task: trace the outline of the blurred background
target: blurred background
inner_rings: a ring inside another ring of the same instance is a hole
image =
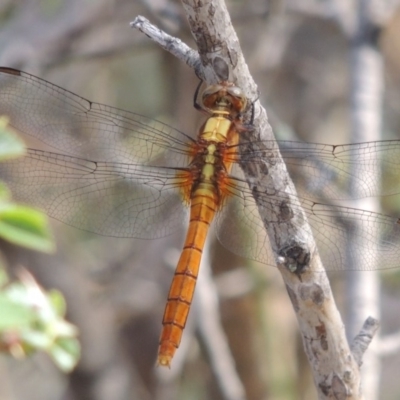
[[[212,308],[227,340],[237,375],[219,376],[216,369],[205,329],[204,305],[196,296],[183,339],[170,371],[154,367],[163,312],[172,275],[183,241],[184,231],[159,240],[147,241],[101,237],[52,221],[58,252],[50,256],[29,251],[1,242],[1,257],[10,270],[20,266],[28,268],[42,286],[59,288],[67,299],[68,319],[79,327],[83,356],[77,368],[69,376],[59,372],[45,355],[37,355],[26,362],[0,357],[0,400],[179,399],[239,399],[242,386],[247,400],[316,399],[309,368],[297,330],[297,320],[277,269],[239,258],[226,250],[213,238],[210,245],[212,279],[205,274],[218,296],[218,309],[213,302]],[[192,70],[158,47],[144,35],[128,26],[137,15],[143,15],[168,33],[194,46],[180,1],[84,0],[0,0],[0,65],[17,68],[40,77],[89,99],[162,120],[191,135],[204,117],[193,108],[193,96],[198,80]],[[349,142],[349,41],[335,21],[329,17],[327,2],[303,1],[301,7],[290,1],[237,1],[227,2],[241,45],[278,139],[301,140],[336,144]],[[382,139],[397,139],[400,134],[400,10],[394,10],[379,35],[378,44],[383,56],[385,84]],[[400,284],[399,270],[384,274],[382,282],[381,323],[383,334],[399,331]],[[399,369],[400,356],[394,352],[382,358],[381,399],[398,399],[400,395]],[[346,309],[342,275],[336,274],[332,282],[339,308]],[[400,214],[399,202],[385,201],[383,212]]]

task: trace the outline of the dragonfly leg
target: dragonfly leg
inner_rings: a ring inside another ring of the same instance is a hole
[[[204,111],[203,107],[202,106],[198,101],[198,97],[199,95],[200,89],[204,81],[202,80],[201,79],[195,91],[193,102],[194,108],[200,111]]]

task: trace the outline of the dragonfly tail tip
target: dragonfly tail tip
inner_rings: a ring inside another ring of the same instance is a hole
[[[167,355],[159,355],[158,358],[157,362],[157,366],[159,366],[171,368],[171,363],[172,357]]]

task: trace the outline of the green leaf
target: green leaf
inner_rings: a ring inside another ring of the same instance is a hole
[[[78,331],[76,327],[72,324],[67,321],[60,319],[51,325],[51,331],[54,336],[68,338],[74,337],[77,335]]]
[[[66,312],[66,302],[61,292],[57,290],[49,290],[47,294],[48,300],[50,303],[52,308],[55,312],[55,314],[59,317],[64,317]]]
[[[44,331],[31,329],[29,330],[25,330],[20,333],[21,340],[25,347],[35,350],[47,350],[52,347],[53,342],[53,338]]]
[[[46,252],[52,252],[55,248],[51,236],[46,217],[41,212],[27,207],[9,203],[0,204],[0,236],[5,239],[15,244],[24,246],[25,247]]]
[[[79,359],[80,355],[80,347],[79,343],[76,339],[72,338],[62,339],[58,340],[50,350],[50,355],[58,367],[65,372],[70,372],[76,365]]]
[[[17,157],[23,155],[25,152],[25,147],[24,142],[7,127],[8,122],[8,118],[4,117],[0,117],[0,161],[6,160],[8,159]]]
[[[25,306],[21,304],[16,303],[13,299],[8,298],[6,294],[0,292],[0,332],[11,329],[13,330],[28,327],[31,322],[35,319],[34,313]]]
[[[58,290],[45,291],[37,284],[33,277],[27,274],[21,276],[21,280],[7,285],[0,292],[0,349],[16,357],[27,357],[38,351],[43,351],[50,356],[59,368],[65,372],[69,372],[77,365],[80,355],[80,345],[77,339],[78,331],[76,327],[64,319],[66,304],[62,295]]]

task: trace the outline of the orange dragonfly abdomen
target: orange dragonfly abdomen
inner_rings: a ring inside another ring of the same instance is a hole
[[[194,193],[191,205],[190,222],[182,253],[179,260],[170,289],[167,303],[163,319],[163,329],[161,334],[158,361],[158,365],[169,366],[175,351],[179,346],[190,308],[198,275],[201,258],[204,245],[210,225],[214,217],[217,207],[217,203],[215,198],[200,192],[203,190],[199,190]]]
[[[160,339],[158,358],[158,365],[169,366],[176,350],[179,346],[190,308],[193,297],[203,250],[208,231],[216,213],[229,192],[226,188],[229,173],[235,157],[231,150],[228,156],[225,151],[228,144],[230,148],[238,143],[239,138],[235,120],[244,107],[244,101],[240,102],[240,109],[238,110],[232,106],[233,102],[224,85],[216,85],[210,94],[214,96],[213,114],[205,123],[199,135],[197,152],[192,161],[191,168],[193,174],[187,178],[193,182],[190,188],[190,194],[185,193],[191,205],[189,226],[182,253],[178,263],[170,289],[162,323],[163,327]],[[205,92],[203,99],[203,103],[207,104],[207,97],[204,99],[210,93]]]

